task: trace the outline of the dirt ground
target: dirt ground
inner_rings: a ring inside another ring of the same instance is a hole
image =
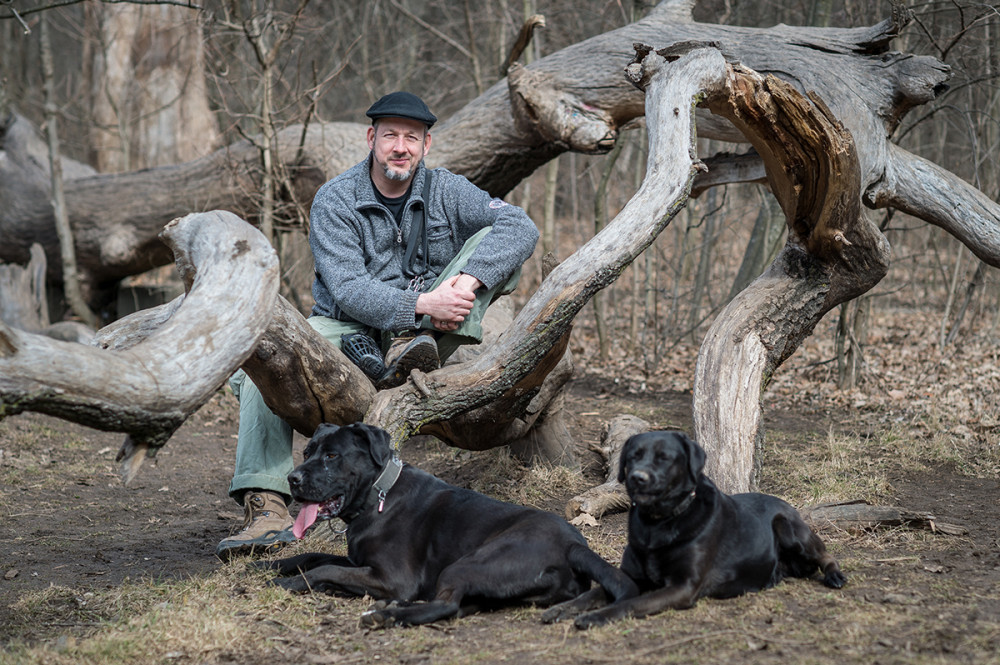
[[[274,627],[274,652],[250,654],[235,649],[200,655],[171,654],[169,662],[519,662],[750,662],[967,663],[1000,662],[1000,523],[996,516],[998,481],[964,475],[954,464],[941,464],[916,473],[909,471],[888,479],[897,504],[966,528],[966,535],[948,536],[901,527],[874,533],[823,532],[850,579],[845,589],[833,593],[814,580],[792,580],[764,593],[726,601],[703,601],[693,610],[674,612],[582,634],[563,626],[539,626],[535,610],[512,610],[465,618],[439,627],[365,633],[355,623],[367,600],[316,600],[316,611],[330,614],[311,634]],[[213,549],[243,514],[226,492],[235,450],[236,406],[232,395],[220,393],[184,425],[129,489],[121,485],[113,459],[122,438],[35,414],[21,414],[0,423],[0,648],[13,640],[52,644],[85,637],[100,627],[101,620],[59,618],[54,624],[24,623],[14,605],[20,596],[55,586],[70,589],[69,596],[84,605],[88,593],[110,589],[129,579],[180,580],[210,575],[221,568]],[[586,484],[600,484],[604,472],[597,454],[588,448],[599,440],[601,424],[618,413],[634,413],[659,427],[690,428],[690,394],[667,390],[641,390],[597,376],[585,376],[572,383],[570,427],[579,442]],[[823,412],[801,408],[767,411],[768,438],[790,448],[826,437],[829,430],[849,422],[846,410],[834,408]],[[472,485],[484,475],[484,454],[440,450],[440,445],[415,445],[403,451],[403,458],[458,484]],[[613,560],[625,544],[625,515],[613,515],[582,531]],[[553,487],[538,505],[559,513],[576,488]],[[765,473],[762,489],[774,491]]]

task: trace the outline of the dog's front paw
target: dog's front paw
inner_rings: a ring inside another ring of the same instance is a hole
[[[598,611],[580,615],[574,621],[574,626],[580,630],[586,630],[591,628],[605,625],[609,623],[612,619],[603,613]]]
[[[280,587],[290,592],[297,593],[306,593],[312,591],[306,580],[300,574],[299,576],[284,578],[277,578],[269,581],[268,584]]]
[[[841,570],[833,570],[825,573],[823,580],[823,584],[828,587],[838,589],[842,588],[847,583],[847,578]]]
[[[378,609],[370,608],[363,613],[359,619],[359,625],[364,628],[375,629],[385,629],[390,628],[395,625],[395,620],[391,612],[386,609]]]
[[[577,607],[573,600],[551,606],[543,612],[540,618],[541,622],[545,624],[551,624],[571,619],[582,611]]]

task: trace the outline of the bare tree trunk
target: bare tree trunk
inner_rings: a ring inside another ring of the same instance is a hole
[[[595,235],[600,233],[605,227],[607,223],[607,197],[608,185],[615,165],[624,145],[624,138],[616,142],[604,163],[597,188],[594,195],[594,225]],[[593,298],[593,308],[601,362],[607,362],[609,357],[610,335],[608,327],[603,298],[598,292]]]
[[[89,326],[96,329],[98,325],[98,319],[88,306],[82,292],[77,268],[76,251],[73,230],[70,225],[63,187],[63,174],[57,127],[57,115],[53,60],[47,19],[42,17],[40,23],[40,42],[45,98],[46,133],[48,141],[53,213],[59,242],[62,268],[62,278],[68,303],[73,312]]]
[[[37,332],[49,326],[49,316],[45,292],[45,256],[39,244],[31,246],[31,259],[26,267],[14,265],[0,264],[0,305],[0,320],[13,327],[30,332]]]
[[[701,314],[702,300],[706,297],[712,264],[712,253],[715,243],[715,222],[717,211],[715,191],[709,192],[706,204],[708,210],[701,220],[701,242],[692,296],[689,303],[690,307],[687,326],[693,339],[697,338],[695,334],[701,322]]]
[[[852,136],[813,95],[811,104],[790,86],[771,76],[766,78],[736,66],[728,95],[708,95],[707,104],[712,112],[732,120],[749,139],[764,160],[770,184],[790,226],[788,243],[766,272],[730,302],[711,327],[699,354],[694,385],[695,434],[708,453],[707,472],[725,492],[745,491],[754,485],[762,437],[760,396],[774,370],[796,349],[825,313],[838,304],[864,293],[883,277],[888,267],[889,244],[861,210],[858,195],[861,173]]]
[[[760,275],[773,258],[773,254],[777,249],[785,225],[781,223],[780,210],[771,194],[762,190],[760,207],[741,263],[727,300],[731,300],[757,277]]]
[[[544,211],[541,237],[543,254],[549,253],[558,254],[556,243],[556,220],[555,205],[558,183],[559,159],[555,158],[546,167]]]
[[[124,4],[97,4],[85,8],[96,35],[87,43],[88,55],[83,63],[89,84],[93,162],[101,172],[121,172],[188,161],[202,156],[217,145],[220,135],[209,102],[205,82],[205,59],[201,26],[197,12],[180,7]]]
[[[855,388],[859,383],[864,360],[864,348],[871,308],[871,297],[862,296],[857,299],[841,304],[835,343],[837,362],[837,385],[840,390],[849,390]]]
[[[956,338],[967,313],[969,307],[983,285],[985,274],[985,263],[979,262],[973,275],[966,289],[962,303],[952,325],[946,336],[944,337],[942,346],[946,347],[953,343]]]

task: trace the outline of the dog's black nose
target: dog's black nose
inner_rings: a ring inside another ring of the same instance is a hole
[[[290,487],[295,488],[301,485],[303,478],[301,471],[293,471],[286,477]]]

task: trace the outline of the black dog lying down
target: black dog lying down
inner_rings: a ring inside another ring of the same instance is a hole
[[[576,617],[575,625],[582,629],[630,616],[641,617],[670,608],[691,608],[701,596],[724,598],[772,587],[786,577],[808,577],[821,569],[825,586],[840,589],[847,581],[834,558],[826,552],[825,546],[792,506],[776,497],[754,493],[729,496],[719,491],[702,472],[706,458],[703,448],[681,432],[651,432],[633,436],[625,442],[620,459],[619,481],[625,484],[633,505],[629,516],[629,542],[623,556],[622,569],[639,585],[641,594]],[[542,621],[559,621],[602,604],[601,594],[592,592],[547,610]]]
[[[348,556],[305,554],[261,565],[288,577],[275,582],[291,591],[319,591],[397,601],[366,612],[361,621],[368,626],[416,625],[469,613],[481,608],[520,602],[548,605],[574,598],[598,582],[615,601],[637,594],[636,585],[623,573],[589,549],[583,536],[562,518],[540,510],[504,503],[473,491],[453,486],[416,468],[401,464],[391,453],[387,432],[362,423],[344,427],[321,425],[305,449],[305,461],[288,476],[292,494],[303,505],[294,528],[298,538],[318,518],[340,517],[347,525]]]

